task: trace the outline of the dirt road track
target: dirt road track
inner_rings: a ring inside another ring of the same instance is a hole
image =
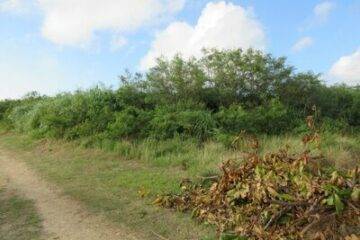
[[[27,198],[33,200],[43,220],[44,234],[44,239],[69,240],[129,240],[142,239],[136,237],[136,235],[125,229],[115,225],[109,222],[101,216],[96,216],[91,214],[82,207],[80,203],[63,195],[59,189],[42,180],[33,170],[29,169],[25,163],[13,157],[6,151],[0,148],[0,174],[7,179],[7,186],[16,190]]]

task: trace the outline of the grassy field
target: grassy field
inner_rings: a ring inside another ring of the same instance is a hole
[[[63,188],[65,193],[83,202],[92,213],[104,214],[112,221],[126,224],[135,231],[142,233],[148,239],[158,239],[157,234],[172,239],[199,239],[214,236],[214,231],[208,227],[198,224],[191,220],[188,215],[175,213],[171,211],[155,207],[151,203],[156,195],[172,189],[176,189],[181,178],[181,171],[167,171],[167,169],[148,165],[142,162],[123,158],[117,154],[94,149],[87,149],[80,147],[75,143],[69,143],[57,141],[37,141],[25,136],[9,133],[0,135],[0,145],[13,153],[20,159],[24,159],[45,178]],[[142,192],[145,192],[146,197],[142,198]]]
[[[5,185],[1,185],[2,179],[0,179],[0,240],[41,240],[41,233],[42,229],[41,224],[41,220],[37,213],[32,201],[24,199],[15,192],[11,190],[6,189]]]
[[[158,194],[178,191],[181,180],[187,178],[197,180],[202,175],[216,175],[217,167],[223,160],[241,156],[240,152],[226,148],[222,144],[214,142],[207,142],[200,146],[194,141],[175,138],[170,140],[158,142],[150,140],[135,142],[100,142],[84,139],[71,142],[50,140],[36,140],[28,136],[17,134],[13,132],[3,132],[0,136],[0,145],[25,160],[35,169],[48,180],[55,183],[64,189],[65,193],[85,203],[88,208],[93,212],[104,214],[115,222],[124,223],[132,228],[145,234],[148,239],[158,239],[153,232],[170,239],[210,239],[214,234],[213,229],[205,225],[201,225],[192,220],[189,215],[172,212],[154,207],[151,203]],[[328,159],[327,164],[333,164],[341,168],[346,168],[360,163],[360,138],[330,134],[323,136],[321,142],[321,150]],[[284,147],[288,145],[295,151],[302,151],[301,137],[295,136],[280,136],[274,137],[264,136],[260,138],[262,154]]]

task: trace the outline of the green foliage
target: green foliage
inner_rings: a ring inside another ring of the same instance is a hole
[[[335,120],[331,118],[327,117],[324,117],[322,120],[321,130],[324,132],[343,132],[348,129],[349,129],[349,125],[346,120],[342,119]]]
[[[123,110],[115,114],[115,121],[109,124],[108,131],[111,136],[116,139],[120,139],[124,137],[129,137],[144,136],[147,134],[147,130],[149,122],[152,117],[152,111],[145,111],[141,109],[134,107],[128,107]]]
[[[7,100],[3,100],[5,101],[0,101],[0,120],[4,120],[8,114],[13,108],[15,105],[16,107],[17,101]]]
[[[357,132],[360,128],[360,88],[342,85],[328,87],[319,80],[319,75],[312,73],[294,73],[293,67],[286,65],[286,58],[276,58],[268,54],[253,50],[233,50],[221,51],[212,49],[206,50],[201,58],[186,60],[179,55],[171,60],[159,59],[157,65],[144,74],[132,74],[128,72],[120,77],[122,85],[115,90],[99,87],[72,93],[65,93],[52,97],[41,96],[35,92],[30,93],[20,100],[10,100],[0,101],[0,119],[2,125],[11,126],[20,131],[30,133],[34,136],[73,139],[97,136],[107,137],[114,140],[147,138],[166,139],[178,136],[192,138],[202,141],[214,138],[228,145],[232,136],[244,131],[259,134],[282,134],[288,132],[303,132],[306,126],[302,124],[304,117],[313,112],[313,105],[317,108],[318,120],[322,125],[322,130],[326,132]]]
[[[253,128],[251,120],[249,111],[244,110],[244,108],[238,105],[233,105],[228,108],[223,108],[225,107],[220,108],[220,111],[215,115],[218,123],[226,133],[227,132],[239,133],[243,130],[245,130],[249,132],[253,132],[257,130]]]
[[[275,58],[268,54],[253,50],[244,51],[238,50],[219,51],[214,49],[204,51],[204,56],[199,59],[191,59],[187,62],[179,56],[170,61],[160,59],[155,67],[150,70],[147,76],[149,86],[159,97],[165,101],[172,102],[185,99],[190,99],[196,102],[202,101],[211,111],[223,106],[227,107],[233,104],[242,104],[248,107],[257,106],[265,103],[272,99],[275,95],[277,86],[291,78],[292,68],[285,65],[285,58]]]
[[[151,108],[154,106],[151,102],[150,96],[141,90],[140,86],[136,84],[126,84],[121,87],[116,91],[114,93],[115,97],[116,111],[121,110],[127,107],[127,106],[131,106],[139,108]]]
[[[114,96],[110,90],[95,88],[85,92],[79,91],[73,94],[61,94],[51,98],[47,98],[31,103],[25,102],[14,108],[8,117],[19,131],[35,132],[37,135],[50,137],[71,139],[94,134],[104,131],[107,127],[108,123],[113,119],[114,100]]]
[[[267,133],[271,134],[282,133],[287,131],[292,128],[295,122],[294,121],[292,112],[288,110],[285,106],[276,100],[272,100],[269,105],[256,107],[251,110],[244,110],[244,108],[238,105],[233,105],[228,108],[221,108],[219,112],[216,115],[219,126],[221,126],[225,132],[232,133],[236,134],[244,131],[251,133]]]
[[[212,116],[209,111],[203,110],[177,110],[175,106],[175,108],[167,107],[163,106],[156,109],[154,113],[154,117],[151,122],[151,136],[161,139],[171,138],[178,135],[182,135],[194,137],[201,140],[205,140],[206,138],[210,137],[215,127],[215,122]]]

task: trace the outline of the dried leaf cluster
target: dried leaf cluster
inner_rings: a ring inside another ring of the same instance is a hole
[[[257,152],[258,144],[252,144],[254,151],[246,155],[242,161],[231,160],[224,162],[221,166],[221,175],[212,179],[212,183],[208,184],[185,181],[181,184],[181,194],[160,196],[155,200],[154,204],[183,211],[192,211],[193,216],[202,221],[216,226],[220,236],[232,236],[237,237],[232,239],[345,239],[346,236],[358,239],[360,229],[360,199],[360,171],[357,167],[350,171],[345,172],[339,171],[320,165],[321,155],[314,156],[308,149],[300,154],[291,154],[288,147],[277,152],[260,156]],[[303,139],[305,144],[318,139],[318,134],[314,132]]]

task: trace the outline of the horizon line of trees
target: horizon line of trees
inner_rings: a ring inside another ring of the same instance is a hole
[[[121,85],[116,90],[98,86],[87,90],[79,90],[72,93],[62,93],[52,97],[29,94],[24,99],[0,101],[0,121],[17,130],[29,132],[39,136],[73,139],[90,136],[99,135],[113,139],[128,139],[149,138],[164,139],[179,136],[193,137],[203,141],[209,138],[218,138],[219,136],[237,134],[244,130],[250,133],[261,134],[280,134],[288,132],[300,132],[304,130],[304,118],[312,113],[315,105],[318,118],[324,130],[333,131],[358,131],[360,124],[360,88],[343,85],[327,86],[320,80],[319,75],[311,72],[295,73],[294,67],[288,65],[284,57],[277,58],[256,50],[223,50],[208,49],[201,58],[184,59],[179,55],[170,60],[158,59],[157,65],[144,74],[132,74],[128,72],[120,77]]]

